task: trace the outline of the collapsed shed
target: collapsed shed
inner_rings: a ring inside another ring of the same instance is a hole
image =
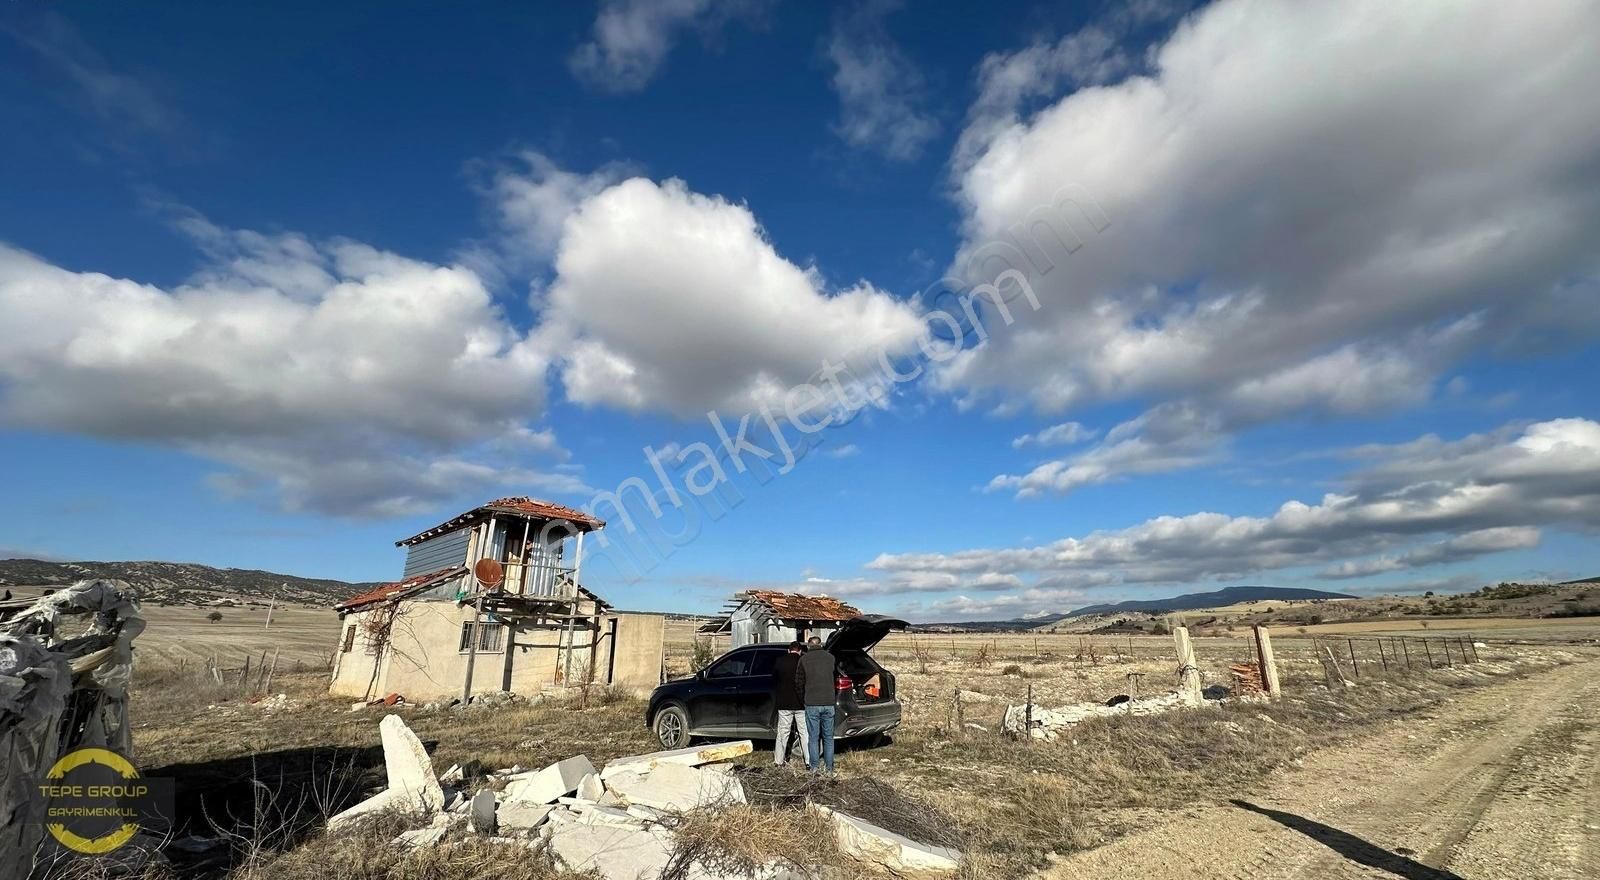
[[[702,635],[731,637],[730,649],[753,644],[781,643],[815,636],[825,640],[845,622],[863,616],[859,609],[832,597],[807,595],[770,590],[752,589],[735,594],[720,616],[701,626],[698,631]]]
[[[402,579],[347,599],[336,606],[342,625],[329,692],[364,699],[397,692],[413,702],[499,691],[534,695],[548,688],[592,683],[645,692],[661,681],[664,631],[663,616],[618,611],[580,582],[583,538],[606,523],[574,508],[522,496],[496,499],[395,543],[408,549]],[[499,580],[485,583],[473,574],[484,559],[498,563]]]

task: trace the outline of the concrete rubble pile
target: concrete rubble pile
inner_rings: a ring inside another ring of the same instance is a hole
[[[1026,704],[1008,706],[1003,717],[1002,728],[1007,734],[1019,738],[1026,736],[1034,739],[1055,740],[1078,724],[1090,718],[1132,715],[1151,715],[1175,710],[1185,705],[1182,695],[1176,691],[1148,697],[1133,698],[1111,705],[1096,702],[1075,704],[1052,709]]]
[[[38,795],[37,782],[63,754],[85,746],[106,747],[127,755],[131,749],[127,712],[133,641],[146,624],[126,583],[88,579],[35,600],[10,600],[0,604],[0,755],[6,756],[0,763],[0,878],[12,867],[24,872],[41,849],[45,803]]]
[[[469,797],[463,789],[468,775],[459,764],[436,776],[421,742],[397,715],[389,715],[380,724],[388,781],[386,790],[329,819],[328,831],[348,829],[366,817],[385,811],[415,815],[419,826],[396,837],[394,845],[412,847],[448,846],[452,840],[472,835],[500,844],[547,850],[558,863],[573,871],[593,871],[606,880],[655,880],[670,866],[676,849],[674,821],[684,813],[748,803],[744,788],[727,761],[752,752],[751,741],[720,743],[616,759],[598,770],[585,755],[574,756],[534,771],[516,767],[488,775],[503,788],[483,787]],[[853,816],[819,807],[829,817],[842,852],[904,873],[947,872],[957,869],[961,853],[912,841]],[[697,863],[681,875],[693,880],[791,880],[821,876],[819,869],[773,863],[752,874],[731,874]]]

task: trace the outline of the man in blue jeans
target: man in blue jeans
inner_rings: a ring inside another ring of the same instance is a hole
[[[833,735],[837,697],[835,685],[837,671],[835,657],[824,649],[819,638],[811,637],[807,643],[808,651],[800,660],[799,679],[804,700],[807,732],[810,746],[806,755],[809,769],[815,771],[821,763],[829,774],[833,773],[835,752]]]

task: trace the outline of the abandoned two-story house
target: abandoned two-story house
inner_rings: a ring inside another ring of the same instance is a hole
[[[659,615],[618,612],[580,581],[583,535],[604,528],[604,522],[579,510],[522,496],[496,499],[396,543],[407,551],[401,579],[347,599],[336,606],[342,625],[329,692],[366,699],[397,693],[412,701],[503,691],[534,695],[548,688],[593,683],[646,693],[662,680],[664,618]],[[499,581],[482,582],[477,575],[499,571]],[[482,559],[500,563],[480,569]]]
[[[699,628],[700,635],[730,637],[730,649],[752,644],[791,642],[815,636],[824,640],[844,622],[862,616],[862,612],[855,607],[830,597],[786,593],[778,591],[753,589],[734,594],[723,614]]]

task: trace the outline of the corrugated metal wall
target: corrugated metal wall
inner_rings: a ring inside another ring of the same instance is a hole
[[[466,527],[431,538],[409,547],[401,579],[429,573],[465,563],[472,529]]]

